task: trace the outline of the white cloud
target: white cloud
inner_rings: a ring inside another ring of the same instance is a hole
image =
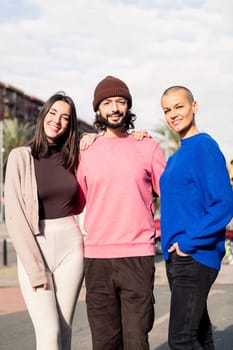
[[[164,89],[171,85],[178,84],[187,85],[193,92],[199,102],[199,112],[197,116],[197,123],[200,129],[210,132],[220,144],[227,159],[233,156],[233,143],[232,139],[233,123],[230,115],[233,85],[232,61],[233,57],[233,28],[231,15],[233,10],[233,4],[227,0],[182,0],[178,1],[168,0],[129,0],[125,1],[89,0],[71,0],[67,3],[60,0],[35,0],[15,1],[13,5],[25,9],[19,12],[6,10],[7,1],[0,1],[5,6],[0,18],[0,30],[3,34],[1,39],[0,54],[1,75],[0,80],[14,85],[28,93],[46,99],[57,90],[64,90],[72,96],[77,104],[79,115],[91,123],[93,121],[92,100],[93,91],[98,81],[109,74],[120,77],[128,84],[133,96],[134,110],[138,116],[136,127],[152,130],[163,117],[160,106],[160,97]]]

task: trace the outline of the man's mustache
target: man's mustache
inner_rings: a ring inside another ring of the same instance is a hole
[[[111,117],[112,116],[117,116],[122,117],[124,115],[123,112],[117,111],[113,113],[109,113],[107,114],[107,118]]]

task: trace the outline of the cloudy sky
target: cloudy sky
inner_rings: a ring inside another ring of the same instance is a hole
[[[190,88],[199,104],[199,111],[196,117],[197,124],[200,130],[210,133],[218,142],[227,160],[233,157],[233,115],[232,111],[233,99],[233,2],[229,0],[69,0],[0,0],[0,31],[1,35],[0,56],[0,81],[11,84],[29,94],[45,100],[56,91],[63,90],[74,98],[80,118],[92,124],[94,117],[92,106],[93,91],[98,81],[108,75],[113,75],[122,79],[127,83],[133,96],[133,111],[137,114],[136,129],[147,129],[153,137],[153,130],[164,120],[160,105],[160,96],[165,89],[174,84],[184,85]]]

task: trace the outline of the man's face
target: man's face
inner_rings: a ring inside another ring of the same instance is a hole
[[[98,111],[100,115],[105,121],[107,123],[105,123],[107,127],[116,129],[122,126],[128,109],[127,101],[125,98],[119,97],[111,97],[105,99],[101,102],[99,106]]]

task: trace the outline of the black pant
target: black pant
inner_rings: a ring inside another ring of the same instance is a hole
[[[170,259],[166,263],[167,276],[171,292],[170,319],[169,324],[169,345],[172,350],[214,350],[214,347],[212,333],[212,328],[207,309],[207,300],[209,291],[217,276],[218,271],[212,268],[202,265],[189,256],[181,257],[175,251],[170,255]]]
[[[155,268],[153,255],[144,257],[137,257],[106,259],[95,259],[85,258],[85,280],[87,293],[86,297],[88,318],[92,335],[93,350],[116,350],[120,349],[131,350],[149,350],[148,337],[148,333],[152,329],[154,320],[154,300],[153,293]]]

